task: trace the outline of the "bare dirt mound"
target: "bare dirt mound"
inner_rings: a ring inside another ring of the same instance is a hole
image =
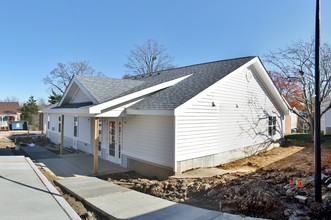
[[[293,146],[282,148],[275,148],[267,152],[220,166],[220,168],[228,170],[230,173],[222,175],[218,175],[211,178],[201,178],[169,179],[161,181],[143,176],[133,172],[111,175],[102,177],[102,178],[114,183],[142,192],[172,201],[179,202],[204,208],[236,214],[257,217],[276,219],[331,219],[331,188],[328,188],[326,183],[322,186],[323,192],[323,203],[318,203],[314,202],[314,183],[313,179],[314,165],[314,152],[311,144],[306,144],[303,146]],[[331,177],[331,148],[324,148],[322,150],[322,165],[324,181]]]

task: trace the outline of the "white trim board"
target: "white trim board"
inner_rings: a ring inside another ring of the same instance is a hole
[[[94,106],[89,109],[89,113],[92,114],[99,114],[105,109],[110,108],[112,107],[128,101],[142,97],[155,92],[166,88],[176,84],[181,81],[192,75],[192,74],[186,76],[178,78],[174,80],[169,81],[141,90],[133,93],[104,103]]]

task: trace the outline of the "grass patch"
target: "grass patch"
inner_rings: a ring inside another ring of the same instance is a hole
[[[331,147],[331,136],[329,135],[325,136],[323,136],[322,139],[322,146],[327,147]]]
[[[312,135],[310,134],[306,134],[306,133],[304,134],[291,134],[285,135],[285,141],[289,142],[294,141],[304,143],[309,143],[313,142],[311,141]],[[329,135],[321,135],[321,143],[323,147],[331,147],[331,136]]]
[[[306,134],[293,134],[285,135],[285,140],[293,140],[301,142],[310,142],[312,137],[311,134],[310,134],[304,133]]]

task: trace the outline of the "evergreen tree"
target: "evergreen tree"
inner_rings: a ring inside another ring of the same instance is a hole
[[[54,104],[60,101],[62,97],[59,93],[58,95],[54,90],[52,90],[52,94],[50,96],[49,94],[48,101],[50,104]]]
[[[29,100],[23,104],[22,109],[21,107],[22,116],[21,114],[22,120],[26,121],[30,124],[32,124],[32,118],[33,114],[37,114],[39,109],[38,108],[36,101],[33,96],[30,96]]]

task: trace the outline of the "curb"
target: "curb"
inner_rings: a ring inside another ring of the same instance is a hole
[[[79,216],[73,209],[66,201],[62,196],[48,180],[35,165],[29,157],[25,157],[26,160],[37,175],[38,177],[50,193],[52,196],[60,206],[63,209],[70,219],[75,220],[81,220],[81,218]]]

